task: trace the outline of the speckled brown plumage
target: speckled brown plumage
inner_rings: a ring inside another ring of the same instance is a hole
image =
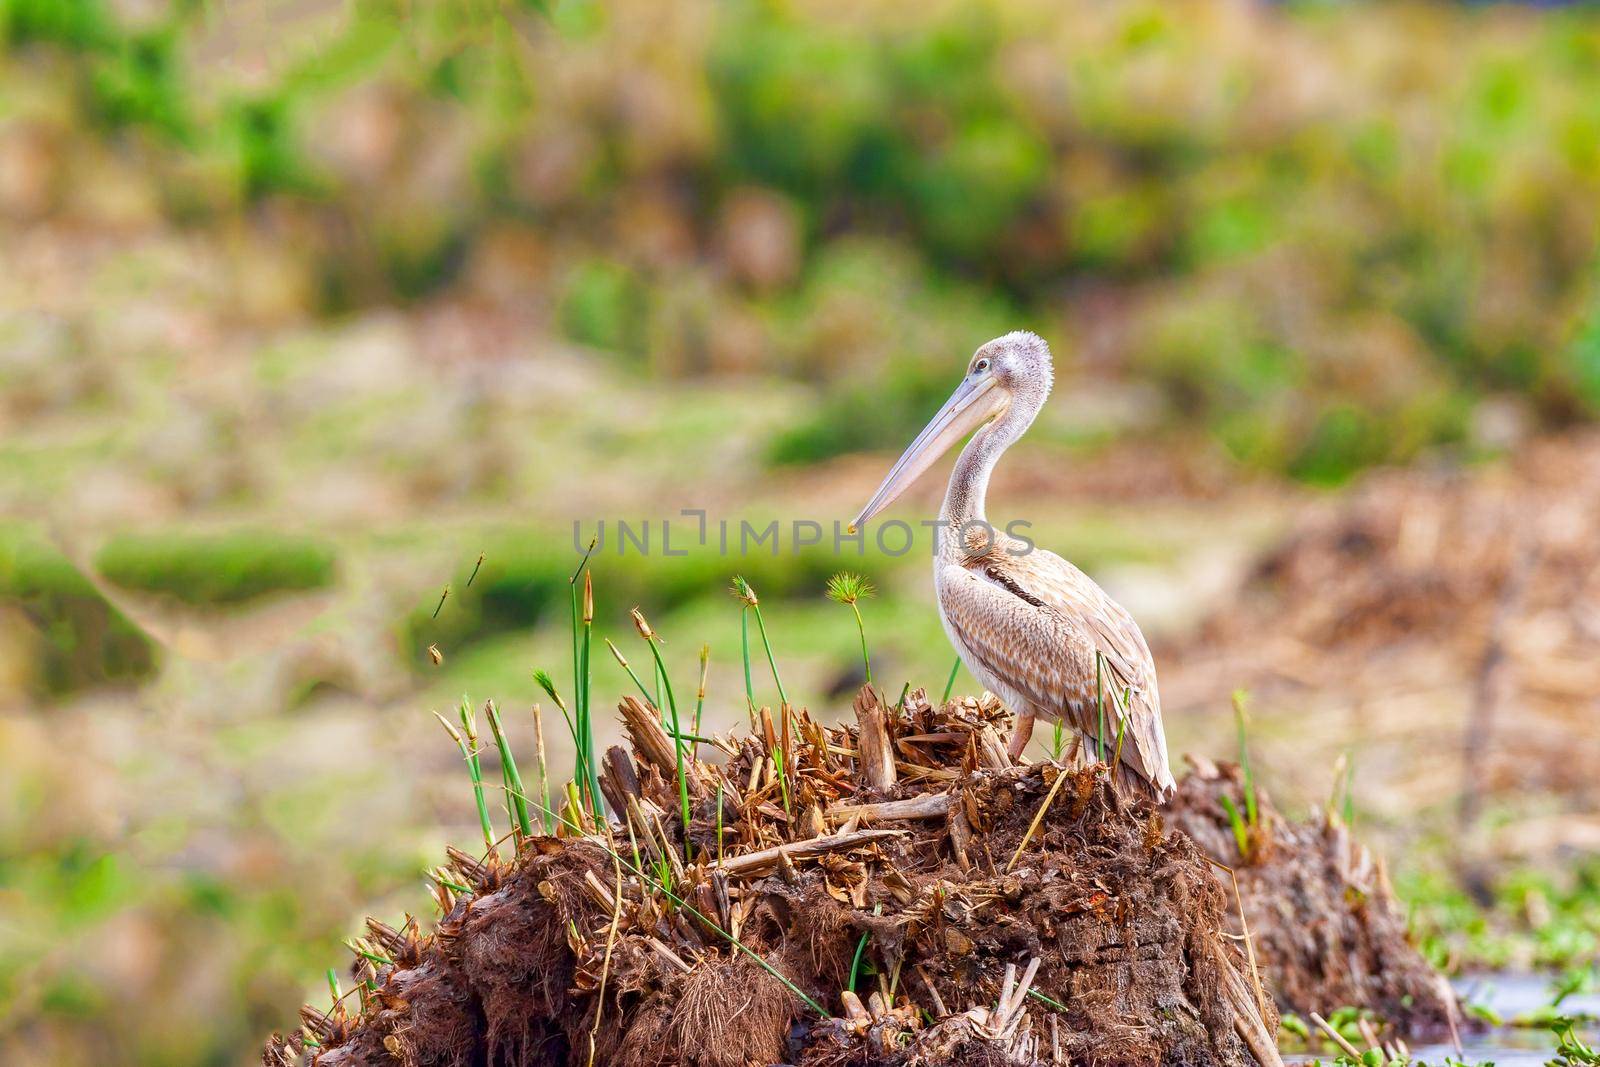
[[[1077,567],[1053,553],[1038,548],[1025,555],[1010,555],[1003,549],[975,558],[968,556],[939,565],[935,580],[941,614],[949,634],[974,675],[1018,714],[1063,721],[1083,738],[1092,751],[1102,732],[1100,708],[1104,707],[1104,742],[1108,752],[1114,751],[1124,700],[1129,713],[1121,755],[1124,777],[1161,799],[1173,786],[1162,727],[1155,669],[1147,644],[1132,617]]]

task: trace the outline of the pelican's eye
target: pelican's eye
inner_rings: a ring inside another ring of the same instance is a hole
[[[986,372],[990,366],[990,360],[987,358],[981,358],[974,363],[973,368],[973,373],[978,374]]]

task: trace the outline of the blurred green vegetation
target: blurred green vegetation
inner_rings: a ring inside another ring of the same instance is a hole
[[[1426,955],[1437,966],[1453,971],[1481,969],[1560,969],[1588,964],[1600,957],[1600,857],[1581,856],[1565,870],[1508,870],[1492,886],[1493,898],[1486,906],[1472,897],[1453,876],[1438,870],[1410,870],[1399,881],[1400,896],[1410,905],[1412,929]]]
[[[645,540],[654,539],[651,555],[642,554],[631,539],[618,545],[619,534],[614,525],[605,531],[609,542],[600,547],[593,563],[605,600],[616,605],[638,605],[657,616],[715,596],[728,588],[731,575],[737,570],[766,598],[815,597],[842,563],[828,547],[793,551],[785,541],[780,552],[758,550],[734,561],[716,551],[717,529],[710,529],[708,547],[695,544],[696,524],[691,520],[684,526],[673,526],[673,556],[664,556],[660,524],[653,525]],[[419,605],[405,623],[418,664],[429,643],[455,648],[504,633],[565,624],[570,610],[568,580],[581,555],[568,544],[558,543],[537,531],[487,531],[484,540],[485,566],[470,586],[472,563],[460,568],[451,586],[450,611],[433,618],[434,604]],[[882,554],[872,549],[870,555],[850,556],[850,565],[868,575],[879,576],[887,570]],[[633,524],[630,536],[643,535],[642,524]],[[730,524],[737,540],[737,522]]]
[[[911,18],[891,5],[867,5],[851,17],[757,0],[663,12],[644,5],[568,0],[546,21],[530,7],[506,16],[466,3],[363,0],[332,25],[303,15],[273,27],[281,46],[266,71],[242,82],[217,61],[215,37],[258,30],[238,16],[183,1],[135,21],[94,0],[3,0],[0,21],[11,81],[46,78],[81,125],[115,134],[167,214],[191,226],[264,216],[301,261],[314,305],[329,310],[423,297],[472,280],[495,243],[524,240],[546,276],[534,280],[566,335],[657,376],[772,371],[815,383],[825,400],[816,418],[776,434],[770,458],[787,463],[897,443],[962,354],[1004,325],[1037,325],[1081,374],[1151,382],[1161,393],[1164,417],[1139,432],[1205,430],[1241,463],[1320,483],[1471,436],[1473,407],[1486,395],[1517,395],[1535,422],[1561,424],[1600,411],[1595,345],[1600,164],[1600,23],[1592,9],[1550,12],[1404,4],[1319,6],[1270,14],[1220,5],[939,3]],[[36,87],[22,98],[45,126],[67,121]]]
[[[182,533],[127,535],[115,537],[98,554],[94,567],[109,581],[124,588],[164,594],[187,604],[222,606],[240,604],[268,594],[311,590],[328,587],[335,579],[335,550],[328,544],[261,531],[240,530],[211,536]]]
[[[368,770],[348,764],[337,773],[303,767],[292,786],[245,786],[259,823],[244,825],[225,806],[155,814],[140,797],[165,797],[168,774],[202,775],[189,742],[178,742],[190,757],[165,758],[155,747],[135,755],[119,784],[75,788],[140,813],[135,834],[123,837],[92,828],[101,818],[60,791],[60,768],[26,764],[20,752],[4,753],[6,816],[0,820],[0,898],[8,925],[0,944],[0,1040],[10,1063],[222,1064],[244,1062],[266,1031],[281,1024],[282,1005],[301,996],[298,976],[320,972],[350,928],[351,908],[391,898],[396,910],[421,908],[426,899],[412,877],[427,857],[411,838],[371,819],[366,837],[336,869],[320,862],[316,842],[333,840],[344,828],[325,824],[351,807],[351,787],[383,790]],[[106,774],[89,744],[78,745],[72,771]],[[232,789],[261,775],[247,765],[231,775]],[[7,743],[27,742],[25,734],[0,725]]]
[[[9,606],[23,614],[32,625],[15,631],[30,636],[22,655],[29,665],[19,682],[42,696],[59,695],[88,685],[129,685],[153,673],[158,655],[153,643],[95,589],[76,567],[42,537],[24,527],[0,523],[0,607]]]

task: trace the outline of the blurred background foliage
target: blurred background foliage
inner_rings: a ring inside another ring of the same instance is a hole
[[[472,819],[455,762],[423,711],[468,691],[526,710],[532,665],[560,667],[575,518],[656,519],[701,506],[717,516],[849,518],[982,340],[1027,325],[1055,346],[1057,397],[996,482],[996,510],[1029,514],[1039,539],[1101,577],[1154,632],[1183,626],[1227,586],[1216,576],[1294,508],[1375,465],[1490,455],[1600,413],[1600,12],[1505,5],[1171,2],[484,0],[0,0],[0,1059],[7,1063],[234,1063],[281,1024],[362,913],[426,908],[416,871]],[[819,593],[841,565],[871,575],[884,595],[865,609],[875,669],[938,690],[950,663],[920,560],[816,552],[644,559],[609,547],[597,559],[602,612],[620,643],[635,602],[662,628],[682,687],[703,639],[713,645],[712,705],[741,718],[737,609],[723,592],[738,569],[767,597],[787,679],[816,707],[850,689],[854,633]],[[1564,961],[1600,939],[1592,895],[1562,914]],[[1226,694],[1214,722],[1173,723],[1174,746],[1227,751]],[[1418,877],[1441,945],[1473,905]],[[1472,959],[1527,962],[1489,921],[1477,916]],[[1372,831],[1412,843],[1410,819],[1373,801]],[[1527,893],[1514,882],[1495,905],[1513,918]],[[1323,790],[1286,771],[1283,796]]]
[[[280,248],[305,308],[328,313],[473,285],[496,255],[522,255],[544,272],[538,309],[565,335],[652,376],[777,373],[816,382],[824,403],[771,444],[779,464],[900,440],[944,380],[946,337],[985,335],[1018,318],[1043,324],[1096,373],[1135,379],[1156,391],[1152,430],[1209,432],[1237,462],[1320,483],[1471,435],[1473,408],[1487,395],[1513,393],[1541,424],[1591,417],[1600,403],[1594,348],[1596,204],[1600,204],[1600,38],[1588,13],[1398,4],[1263,10],[1247,5],[878,4],[860,11],[757,2],[658,9],[572,0],[552,13],[463,3],[316,5],[282,14],[266,3],[248,14],[278,38],[252,65],[233,62],[246,14],[197,3],[112,6],[95,0],[5,0],[11,169],[122,166],[150,209],[185,227],[242,226]],[[37,211],[70,211],[73,183],[21,174],[10,193]],[[876,419],[859,419],[868,389],[884,398]],[[96,134],[114,146],[113,163],[81,141]]]

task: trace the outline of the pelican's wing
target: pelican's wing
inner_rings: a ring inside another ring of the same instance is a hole
[[[1052,553],[1038,550],[1021,557],[996,553],[965,561],[968,565],[946,564],[941,583],[946,621],[986,669],[1028,699],[1037,713],[1062,719],[1089,739],[1099,734],[1099,699],[1104,696],[1106,744],[1113,745],[1124,696],[1129,710],[1121,762],[1161,793],[1174,786],[1166,751],[1155,672],[1147,644],[1132,617],[1081,571]]]

